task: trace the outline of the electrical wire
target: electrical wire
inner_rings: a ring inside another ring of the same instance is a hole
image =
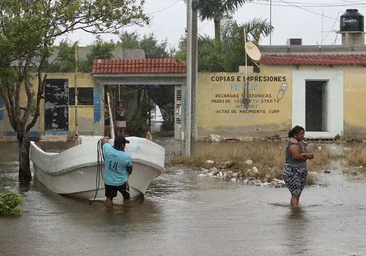
[[[178,3],[180,0],[177,0],[177,1],[170,5],[164,8],[157,11],[152,12],[150,13],[146,13],[146,15],[149,15],[158,13],[166,10]]]
[[[94,198],[93,200],[89,202],[89,204],[93,203],[95,201],[100,188],[100,183],[102,179],[104,180],[103,172],[104,168],[104,161],[105,159],[103,151],[102,144],[103,139],[100,139],[97,143],[97,163],[96,182],[96,189],[95,193]]]
[[[323,37],[321,42],[320,45],[322,45],[325,40],[330,34],[330,33],[334,31],[335,30],[333,30],[336,24],[337,24],[339,13],[337,13],[337,18],[334,23],[330,30],[329,30],[327,34],[324,38]]]
[[[277,0],[279,1],[272,1],[272,4],[268,3],[268,0],[255,0],[249,3],[256,4],[270,6],[270,5],[274,6],[289,7],[296,5],[296,7],[318,8],[330,8],[341,7],[360,6],[365,6],[366,2],[365,1],[354,3],[349,2],[345,3],[331,3],[327,4],[323,3],[322,4],[312,3],[307,3],[286,1]]]

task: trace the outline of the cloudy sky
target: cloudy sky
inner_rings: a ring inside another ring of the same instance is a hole
[[[366,1],[352,0],[272,0],[272,24],[275,29],[272,35],[272,45],[285,45],[288,38],[303,38],[303,45],[314,45],[322,43],[323,45],[340,44],[340,38],[335,31],[339,29],[339,17],[345,13],[346,9],[358,9],[361,14],[366,15]],[[137,31],[140,35],[153,33],[158,40],[168,40],[169,45],[173,46],[177,46],[179,39],[184,33],[186,25],[186,6],[183,0],[146,0],[145,7],[145,11],[151,18],[151,25],[142,28],[132,27],[125,30],[132,32]],[[234,17],[238,23],[248,22],[254,18],[258,17],[269,20],[270,14],[270,9],[269,0],[254,0],[250,3],[245,4],[235,13]],[[68,36],[71,42],[79,40],[80,45],[90,44],[94,39],[93,37],[79,32]],[[203,21],[198,24],[200,34],[214,35],[213,21]],[[260,44],[268,46],[270,42],[269,38],[264,38]],[[107,40],[117,38],[112,36],[102,36]]]

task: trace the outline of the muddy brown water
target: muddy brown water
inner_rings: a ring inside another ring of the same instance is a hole
[[[168,167],[166,171],[152,183],[144,200],[135,201],[132,208],[128,210],[116,206],[113,211],[107,211],[102,203],[90,203],[57,195],[51,192],[34,179],[29,186],[21,187],[17,181],[17,146],[13,143],[0,143],[0,192],[12,189],[20,191],[25,198],[22,215],[18,217],[0,217],[0,256],[15,255],[134,255],[200,255],[204,256],[221,255],[366,255],[366,183],[358,181],[351,181],[339,174],[321,175],[329,185],[325,187],[310,187],[305,189],[301,200],[301,208],[295,211],[288,208],[289,192],[285,189],[267,188],[244,185],[239,182],[227,182],[214,178],[202,178],[187,168],[179,167]],[[167,148],[168,154],[180,146],[171,139],[158,142]],[[58,144],[44,145],[50,150],[61,150],[68,145]]]

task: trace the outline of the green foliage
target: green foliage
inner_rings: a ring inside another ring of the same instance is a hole
[[[112,41],[108,42],[104,42],[99,36],[96,41],[93,44],[91,48],[91,52],[86,55],[86,60],[80,62],[79,71],[88,73],[92,71],[92,67],[94,59],[111,59],[115,56],[113,56],[113,52],[116,48],[116,44]]]
[[[171,56],[170,52],[173,50],[168,49],[168,45],[167,40],[161,41],[163,42],[158,42],[155,37],[153,33],[148,35],[144,35],[141,39],[137,34],[133,33],[124,32],[120,37],[120,42],[117,43],[124,49],[143,49],[145,52],[146,58],[166,58]]]
[[[55,51],[59,52],[58,53],[56,59],[51,62],[45,69],[46,72],[66,72],[64,73],[70,72],[74,72],[75,68],[75,49],[73,45],[67,41],[61,41],[58,47],[55,47]]]
[[[245,3],[250,0],[199,0],[199,15],[201,20],[214,20],[215,28],[215,50],[216,54],[220,54],[222,52],[221,45],[221,21],[223,18],[232,14],[240,7]]]
[[[23,198],[17,193],[13,191],[10,191],[4,194],[0,194],[0,215],[6,216],[13,215],[20,215],[21,211],[20,207],[23,201]]]
[[[273,29],[266,20],[256,19],[243,24],[239,24],[233,20],[229,19],[223,24],[222,31],[223,38],[222,45],[222,50],[224,54],[216,54],[215,49],[215,40],[208,36],[199,36],[198,41],[198,72],[237,72],[239,66],[245,65],[244,34],[244,27],[247,33],[246,37],[248,41],[250,38],[255,44],[259,45],[261,39],[269,34]],[[175,57],[181,60],[186,60],[186,37],[181,37]],[[248,57],[248,65],[254,65]]]
[[[136,49],[140,48],[140,42],[139,37],[136,33],[132,33],[124,32],[120,35],[120,41],[118,44],[124,49]]]
[[[133,136],[141,137],[145,137],[144,121],[141,117],[140,119],[133,119],[129,121],[127,125],[129,130],[130,130],[130,135]]]

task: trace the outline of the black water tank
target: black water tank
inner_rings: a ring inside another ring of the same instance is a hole
[[[347,9],[345,13],[341,16],[340,23],[340,31],[359,31],[364,32],[364,16],[359,13],[357,9]]]

